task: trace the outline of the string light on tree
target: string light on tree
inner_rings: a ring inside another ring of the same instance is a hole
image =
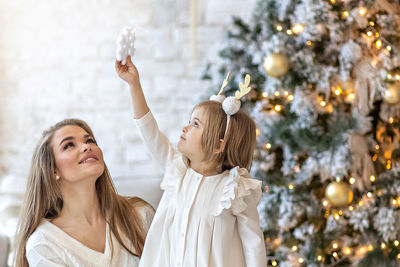
[[[381,40],[377,40],[375,44],[376,44],[377,49],[380,49],[382,46],[382,41]]]
[[[349,247],[346,247],[343,252],[345,253],[343,254],[350,255],[352,251],[351,250]]]
[[[333,249],[337,249],[339,245],[337,244],[339,243],[335,242],[332,244],[332,247]]]
[[[275,105],[274,109],[276,110],[274,111],[280,112],[282,109],[283,108],[279,105]]]
[[[384,93],[383,97],[386,103],[393,105],[400,103],[400,83],[398,82],[393,82],[395,83],[390,83],[384,91]]]
[[[387,160],[386,163],[386,169],[389,170],[391,169],[391,160]]]
[[[299,24],[297,24],[293,27],[292,28],[293,33],[298,34],[300,34],[304,29],[303,25]]]
[[[360,7],[359,9],[359,13],[362,17],[363,16],[367,13],[367,9],[363,7]]]

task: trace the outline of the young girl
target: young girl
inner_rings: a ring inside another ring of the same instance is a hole
[[[119,76],[128,83],[131,93],[135,119],[143,140],[151,153],[166,170],[161,185],[164,193],[150,229],[139,266],[146,267],[266,267],[266,255],[263,235],[259,225],[259,217],[256,207],[261,197],[261,182],[251,178],[248,172],[251,164],[256,138],[256,126],[250,117],[242,111],[232,110],[232,105],[224,101],[225,110],[219,101],[205,101],[194,107],[189,124],[184,127],[177,147],[178,151],[174,150],[164,134],[159,131],[157,124],[146,103],[142,90],[137,70],[129,56],[125,66],[116,60],[116,69]],[[246,90],[251,88],[241,85]]]
[[[39,142],[33,155],[32,161],[16,244],[17,248],[15,262],[16,267],[32,267],[89,266],[96,267],[111,266],[115,267],[126,266],[137,266],[144,245],[144,241],[154,212],[153,208],[143,200],[136,198],[128,198],[118,195],[115,190],[108,170],[103,160],[103,155],[94,138],[92,131],[85,122],[75,119],[67,119],[58,123],[45,132]]]

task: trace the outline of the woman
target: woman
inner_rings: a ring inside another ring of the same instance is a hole
[[[33,156],[16,244],[17,248],[15,262],[17,267],[34,266],[48,267],[59,266],[137,266],[143,248],[146,235],[155,211],[148,203],[138,198],[126,198],[117,194],[104,161],[101,149],[98,147],[90,127],[83,121],[75,119],[67,119],[58,123],[45,132],[35,150]]]

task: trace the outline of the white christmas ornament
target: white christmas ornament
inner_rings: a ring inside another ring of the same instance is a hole
[[[117,45],[116,54],[116,59],[121,62],[122,66],[126,64],[126,59],[128,55],[133,56],[135,51],[135,40],[136,40],[134,31],[129,27],[127,27],[123,29],[123,30],[119,35],[117,41],[116,40]]]

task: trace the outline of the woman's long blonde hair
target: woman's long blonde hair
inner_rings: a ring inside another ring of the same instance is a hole
[[[79,126],[94,138],[93,132],[90,128],[84,121],[76,119],[66,119],[45,130],[33,154],[27,185],[25,197],[21,212],[20,221],[17,233],[16,244],[15,265],[18,267],[27,267],[26,248],[27,240],[40,224],[43,218],[53,219],[60,215],[63,206],[63,200],[60,188],[54,174],[56,167],[51,141],[56,131],[65,126]],[[150,205],[142,200],[136,199],[128,199],[117,194],[111,179],[107,166],[105,166],[104,172],[97,180],[95,185],[101,211],[108,224],[110,229],[120,244],[131,254],[140,257],[143,249],[146,233],[145,227],[139,215],[134,207],[139,202],[145,205]],[[131,243],[129,246],[122,241],[128,239]]]

